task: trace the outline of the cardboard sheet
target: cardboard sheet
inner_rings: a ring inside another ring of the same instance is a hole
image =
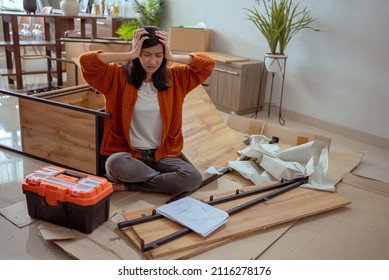
[[[42,236],[45,240],[64,240],[73,239],[76,237],[73,230],[53,224],[45,222],[41,222],[38,228]]]
[[[141,259],[141,257],[129,244],[127,239],[123,237],[121,233],[117,229],[116,224],[110,221],[108,221],[99,227],[90,234],[86,235],[74,230],[71,231],[76,237],[72,239],[56,240],[54,242],[70,255],[71,255],[78,259],[89,260],[95,260],[104,259],[108,260],[129,259]]]
[[[284,235],[268,250],[259,258],[263,259],[322,259],[359,260],[389,260],[389,183],[381,182],[376,180],[355,175],[351,173],[346,173],[342,181],[337,186],[339,194],[352,200],[352,204],[340,209],[301,220]]]
[[[279,137],[281,143],[293,146],[303,144],[315,140],[319,140],[324,141],[329,149],[330,149],[332,139],[321,135],[315,134],[304,131],[296,130],[292,129],[279,125],[270,124],[260,120],[256,119],[249,119],[245,117],[233,114],[230,114],[227,120],[227,125],[231,128],[244,134],[251,135],[257,134],[261,134],[266,136],[271,139],[274,136]]]
[[[6,218],[8,220],[14,224],[19,227],[23,227],[28,225],[36,221],[36,219],[31,218],[28,214],[27,204],[25,200],[22,201],[14,204],[4,208],[0,209],[0,214]]]

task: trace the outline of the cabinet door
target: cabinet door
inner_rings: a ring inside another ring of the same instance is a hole
[[[223,110],[223,109],[229,111],[233,110],[237,110],[239,106],[239,99],[241,83],[241,69],[226,66],[222,65],[217,65],[212,73],[210,89],[210,96],[216,106]]]

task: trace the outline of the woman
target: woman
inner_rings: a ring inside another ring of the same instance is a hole
[[[168,34],[156,27],[147,27],[134,31],[131,51],[122,53],[111,53],[99,51],[86,52],[80,56],[81,69],[85,80],[93,88],[104,94],[106,102],[106,111],[113,116],[105,120],[104,132],[101,149],[101,153],[109,156],[105,165],[107,178],[114,182],[124,183],[122,189],[176,194],[196,189],[202,181],[202,176],[195,167],[180,158],[183,146],[182,123],[182,109],[185,96],[193,89],[202,83],[211,73],[215,64],[214,60],[205,54],[200,53],[185,55],[172,54],[168,44]],[[124,68],[118,62],[129,61]],[[175,63],[167,66],[168,61]]]

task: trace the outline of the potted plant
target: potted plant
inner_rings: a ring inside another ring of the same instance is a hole
[[[137,0],[134,0],[135,8],[135,9],[139,16],[138,19],[140,26],[160,26],[163,18],[164,6],[164,1],[162,0],[146,0],[141,2]]]
[[[247,13],[249,21],[252,21],[257,28],[265,38],[268,44],[271,53],[265,54],[265,58],[277,56],[282,59],[282,58],[286,59],[285,51],[288,44],[291,40],[300,30],[304,29],[319,30],[310,26],[311,23],[317,19],[312,18],[310,14],[310,10],[306,8],[298,11],[299,3],[293,3],[293,0],[262,0],[264,7],[264,13],[259,12],[255,6],[254,9],[245,9],[249,12]],[[261,0],[255,1],[260,4]]]
[[[131,40],[133,37],[133,31],[142,26],[160,26],[163,17],[164,7],[164,0],[146,0],[141,2],[136,0],[134,0],[135,10],[138,15],[137,19],[127,21],[120,25],[116,33],[121,38],[127,40]]]

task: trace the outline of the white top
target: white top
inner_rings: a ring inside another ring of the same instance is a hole
[[[132,146],[137,149],[155,149],[159,147],[162,139],[162,123],[158,98],[158,90],[150,83],[146,83],[144,82],[138,91],[138,96],[133,113],[130,129],[130,138]]]

